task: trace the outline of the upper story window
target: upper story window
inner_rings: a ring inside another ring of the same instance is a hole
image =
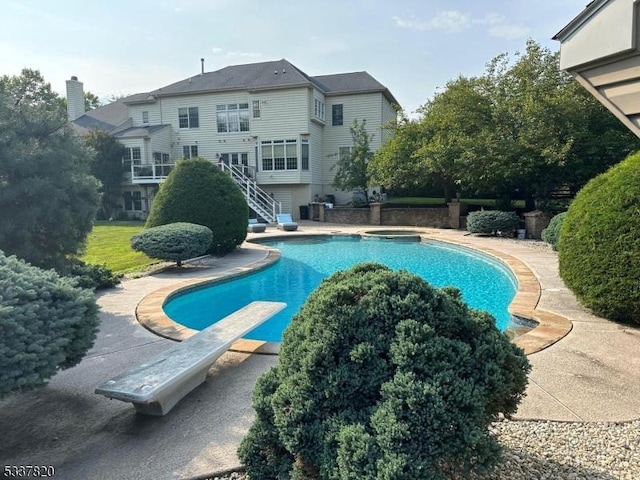
[[[128,168],[132,165],[141,165],[141,147],[127,147],[124,149],[124,153],[122,162],[124,166]]]
[[[301,170],[309,170],[309,140],[307,139],[302,139],[301,142]]]
[[[314,113],[316,118],[323,121],[325,120],[325,106],[324,102],[323,102],[317,98],[315,98],[314,107]]]
[[[217,129],[218,133],[249,132],[249,108],[248,103],[240,103],[238,104],[230,104],[218,105],[216,106],[217,120]]]
[[[335,126],[342,126],[343,124],[343,104],[337,104],[332,106],[332,125]]]
[[[262,153],[262,171],[285,170],[298,170],[297,140],[275,140],[273,141],[261,141]]]
[[[187,108],[179,108],[178,111],[179,128],[199,128],[199,114],[198,107],[189,107]]]
[[[148,124],[149,122],[149,112],[147,111],[143,111],[142,114],[142,123],[144,124]]]
[[[183,148],[183,158],[187,159],[192,158],[194,158],[198,156],[198,146],[196,145],[184,145]]]
[[[253,100],[252,103],[252,115],[254,119],[260,118],[261,117],[260,106],[260,101],[258,100]]]

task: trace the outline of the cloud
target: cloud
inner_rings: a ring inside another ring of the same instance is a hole
[[[263,57],[263,54],[257,52],[245,51],[226,51],[222,48],[218,47],[214,47],[210,49],[213,54],[222,56],[228,59],[235,58],[259,58]]]
[[[525,37],[529,35],[531,31],[528,27],[510,24],[506,16],[495,12],[488,12],[483,17],[477,18],[472,18],[469,14],[454,10],[447,10],[439,13],[434,17],[425,21],[418,20],[414,18],[409,19],[393,16],[392,19],[396,27],[421,31],[441,31],[447,33],[458,33],[468,29],[474,25],[482,26],[487,28],[487,32],[490,36],[507,39],[512,39]]]
[[[531,32],[530,28],[524,26],[512,25],[497,25],[497,26],[490,27],[488,31],[491,36],[506,39],[512,39],[523,38],[529,36]]]
[[[396,26],[400,28],[412,29],[421,31],[434,30],[444,31],[450,33],[459,32],[469,27],[471,20],[469,15],[463,13],[455,10],[450,10],[441,12],[431,19],[427,21],[420,21],[413,19],[404,19],[397,16],[392,17]]]

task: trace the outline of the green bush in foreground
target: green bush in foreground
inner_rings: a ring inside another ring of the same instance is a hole
[[[232,251],[245,240],[247,234],[248,212],[248,205],[241,190],[230,177],[210,161],[200,158],[180,160],[160,188],[154,199],[151,211],[146,223],[146,228],[179,222],[193,223],[209,227],[213,233],[213,239],[208,253],[224,254]]]
[[[556,215],[551,219],[549,224],[546,228],[542,230],[541,234],[542,240],[548,243],[552,246],[553,250],[557,250],[557,245],[559,240],[561,227],[567,212],[563,212]]]
[[[466,227],[468,231],[472,233],[489,234],[495,235],[499,232],[506,233],[511,233],[519,225],[519,219],[515,212],[509,212],[488,210],[486,211],[477,211],[469,213],[467,217],[467,223]]]
[[[213,237],[211,229],[205,226],[188,223],[179,222],[146,229],[131,238],[131,245],[134,250],[142,252],[151,257],[169,261],[175,261],[180,268],[182,261],[202,255],[208,251]]]
[[[285,332],[278,365],[259,379],[252,399],[257,418],[239,447],[239,456],[251,478],[262,479],[444,479],[447,475],[485,469],[495,464],[499,457],[499,446],[487,429],[501,412],[508,416],[515,412],[526,387],[529,364],[524,354],[501,333],[488,313],[468,309],[455,289],[436,289],[420,278],[405,271],[395,272],[379,264],[361,264],[327,278],[310,296]]]
[[[615,321],[640,323],[640,153],[636,153],[604,173],[594,178],[577,194],[568,211],[563,223],[558,246],[560,274],[567,285],[585,305],[596,314]]]
[[[76,287],[72,279],[61,277],[52,270],[44,271],[12,256],[7,258],[0,250],[0,397],[15,391],[28,390],[42,385],[61,369],[69,368],[79,363],[95,340],[98,323],[98,308],[92,291]]]
[[[110,288],[120,283],[120,277],[114,273],[104,265],[98,265],[88,264],[78,259],[73,259],[67,266],[64,273],[74,279],[78,287],[82,288],[95,290],[100,289]]]

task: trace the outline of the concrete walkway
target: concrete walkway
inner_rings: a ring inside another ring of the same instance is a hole
[[[136,415],[131,405],[93,394],[94,387],[134,365],[139,364],[171,345],[171,341],[160,338],[140,326],[135,318],[135,307],[146,294],[167,285],[260,261],[266,254],[261,250],[243,248],[219,260],[214,268],[189,267],[178,273],[166,272],[125,282],[117,288],[99,295],[101,329],[95,346],[79,365],[54,377],[46,388],[0,400],[0,457],[3,465],[54,465],[57,479],[182,479],[237,466],[236,448],[254,419],[250,398],[256,379],[278,361],[274,356],[227,353],[211,368],[211,378],[185,398],[165,417],[147,417]],[[527,395],[518,412],[518,418],[582,421],[620,421],[640,418],[640,330],[612,323],[591,315],[580,307],[558,277],[556,254],[533,248],[525,241],[517,242],[467,236],[461,231],[434,231],[434,237],[500,250],[520,259],[533,270],[543,289],[538,307],[561,314],[572,320],[574,327],[569,335],[554,345],[529,357],[533,366]],[[354,232],[363,228],[303,222],[299,233],[328,232]]]

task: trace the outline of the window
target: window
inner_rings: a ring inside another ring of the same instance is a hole
[[[337,104],[332,106],[332,125],[335,126],[339,126],[343,125],[343,104]]]
[[[141,147],[126,147],[124,150],[124,154],[122,162],[124,166],[128,169],[133,165],[141,165]]]
[[[262,153],[262,171],[285,170],[298,170],[297,145],[297,140],[275,140],[273,141],[261,141]]]
[[[259,118],[260,118],[261,114],[260,109],[260,101],[258,100],[253,100],[252,103],[252,114],[254,119]]]
[[[188,108],[179,108],[178,111],[179,128],[199,128],[199,114],[198,107],[190,107]]]
[[[142,123],[144,124],[148,124],[149,122],[149,112],[147,111],[143,111],[142,114]]]
[[[351,155],[353,148],[354,147],[340,147],[339,150],[339,160],[343,160],[347,158]]]
[[[301,142],[301,169],[304,170],[309,170],[309,140],[307,139],[302,139]]]
[[[196,145],[184,145],[183,148],[183,158],[187,159],[192,158],[194,158],[198,156],[198,146]]]
[[[140,191],[124,191],[124,207],[125,211],[142,211],[142,199]]]
[[[153,152],[153,157],[155,165],[156,164],[165,164],[170,163],[170,155],[166,153],[157,152]]]
[[[217,121],[217,129],[218,133],[224,133],[249,132],[249,112],[248,103],[242,103],[238,104],[216,105]]]
[[[315,108],[314,106],[315,117],[323,121],[324,121],[325,117],[325,103],[320,100],[316,98],[315,101]]]

